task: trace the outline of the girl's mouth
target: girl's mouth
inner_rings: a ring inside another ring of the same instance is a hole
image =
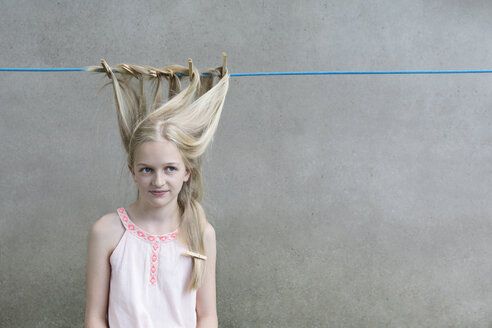
[[[155,196],[160,196],[164,195],[169,191],[155,190],[154,191],[150,191],[151,194]]]

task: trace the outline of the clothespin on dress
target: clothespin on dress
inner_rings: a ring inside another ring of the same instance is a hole
[[[186,256],[199,259],[205,261],[207,260],[207,256],[196,253],[191,251],[187,251],[182,255]]]

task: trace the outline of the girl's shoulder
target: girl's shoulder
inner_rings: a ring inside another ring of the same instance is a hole
[[[204,237],[207,238],[214,238],[215,240],[215,230],[210,222],[207,221],[205,224],[204,231]]]
[[[203,239],[206,246],[210,246],[211,244],[215,245],[216,241],[216,234],[214,229],[212,225],[208,222],[206,222],[204,229],[203,235]]]
[[[99,240],[100,244],[104,249],[110,253],[115,249],[119,241],[123,235],[125,231],[125,229],[122,224],[118,215],[116,212],[112,212],[105,215],[98,219],[93,225],[91,230],[91,234],[93,238]]]

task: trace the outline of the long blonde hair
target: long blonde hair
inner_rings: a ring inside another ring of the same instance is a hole
[[[201,203],[203,191],[201,167],[202,163],[201,157],[212,140],[220,118],[229,83],[229,74],[226,67],[225,54],[223,54],[223,64],[200,74],[189,58],[189,67],[173,65],[159,69],[147,66],[120,64],[111,69],[103,59],[101,67],[89,67],[88,71],[103,72],[111,79],[115,96],[117,117],[122,143],[128,155],[127,162],[133,167],[135,151],[143,142],[165,140],[173,142],[180,151],[186,168],[191,172],[189,180],[183,184],[177,199],[181,214],[180,237],[191,252],[205,254],[203,234],[207,220]],[[205,266],[202,258],[193,256],[193,267],[189,283],[189,289],[199,289]],[[168,82],[168,101],[163,100],[163,80]],[[190,84],[181,91],[181,81],[188,78]],[[150,83],[150,93],[145,90]],[[150,99],[150,105],[146,104]]]

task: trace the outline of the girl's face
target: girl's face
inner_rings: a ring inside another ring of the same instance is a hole
[[[165,140],[163,141],[154,141],[146,142],[137,147],[134,158],[134,166],[129,168],[132,174],[134,181],[137,183],[139,191],[139,199],[153,207],[159,207],[166,206],[170,204],[177,204],[177,197],[181,189],[184,182],[188,181],[190,174],[189,170],[185,166],[178,148],[170,141]]]

